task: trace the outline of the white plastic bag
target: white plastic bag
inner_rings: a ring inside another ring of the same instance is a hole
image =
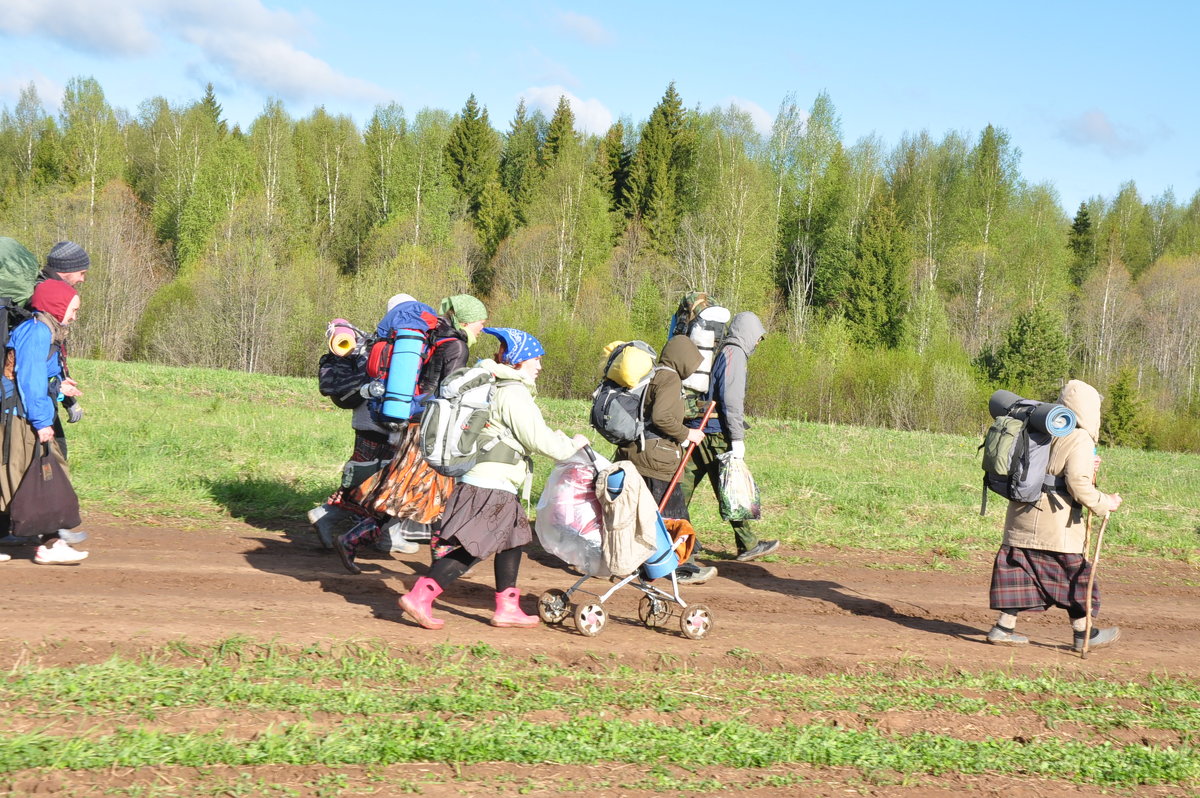
[[[727,452],[718,456],[719,466],[719,503],[722,520],[730,521],[756,520],[761,518],[760,495],[757,486],[743,458],[738,458]]]
[[[535,524],[535,530],[544,549],[586,575],[602,577],[608,576],[609,572],[602,555],[602,512],[593,487],[598,468],[607,468],[611,463],[597,455],[595,466],[582,450],[569,458],[556,464],[552,470],[538,503]]]

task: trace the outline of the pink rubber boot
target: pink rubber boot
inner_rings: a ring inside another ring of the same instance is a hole
[[[495,614],[490,622],[492,626],[501,627],[508,627],[531,628],[540,625],[540,619],[535,615],[527,615],[520,608],[519,603],[520,593],[517,588],[513,587],[495,594],[496,606]]]
[[[442,593],[442,589],[434,579],[424,576],[417,580],[409,592],[399,598],[399,606],[414,621],[424,628],[434,630],[442,629],[445,620],[432,617],[432,604],[434,599]]]

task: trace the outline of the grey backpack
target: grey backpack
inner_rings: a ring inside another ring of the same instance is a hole
[[[1042,493],[1065,495],[1068,502],[1072,501],[1066,490],[1065,480],[1047,473],[1052,441],[1073,431],[1076,424],[1075,413],[1060,405],[1029,400],[1007,391],[997,391],[988,403],[994,419],[978,449],[983,452],[982,465],[984,473],[981,515],[985,514],[988,489],[1011,501],[1034,503],[1040,500]]]
[[[476,366],[461,368],[450,374],[439,386],[437,398],[427,402],[420,422],[419,437],[422,455],[431,468],[441,474],[455,477],[462,476],[479,462],[517,462],[522,458],[509,435],[498,435],[488,422],[492,400],[498,387],[496,377],[487,369]]]

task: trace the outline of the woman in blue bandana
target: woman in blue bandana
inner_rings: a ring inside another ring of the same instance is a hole
[[[547,426],[534,400],[544,349],[536,337],[515,328],[483,328],[502,342],[494,360],[483,360],[479,363],[498,379],[489,411],[488,436],[500,442],[488,450],[487,461],[478,463],[457,482],[432,540],[434,562],[428,576],[421,577],[400,600],[400,608],[414,621],[426,629],[440,629],[445,621],[432,616],[432,602],[445,588],[483,558],[494,555],[496,602],[492,626],[530,628],[539,625],[538,616],[525,614],[519,607],[519,591],[516,586],[522,550],[533,535],[517,494],[531,477],[529,458],[537,453],[558,461],[566,459],[590,442],[581,434],[572,438]]]

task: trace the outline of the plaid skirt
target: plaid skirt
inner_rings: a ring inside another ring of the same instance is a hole
[[[407,519],[419,524],[429,524],[441,517],[447,501],[454,488],[454,479],[437,473],[426,462],[420,453],[419,424],[409,424],[390,463],[380,471],[370,477],[350,493],[350,498],[359,504],[370,514],[378,518],[388,517]]]
[[[994,563],[989,596],[991,609],[1013,613],[1019,611],[1042,611],[1051,607],[1059,607],[1067,610],[1071,618],[1085,617],[1087,585],[1093,566],[1081,555],[1022,548],[1005,545],[1000,547]],[[1098,580],[1093,584],[1092,601],[1092,615],[1098,614],[1100,609],[1099,584]]]

